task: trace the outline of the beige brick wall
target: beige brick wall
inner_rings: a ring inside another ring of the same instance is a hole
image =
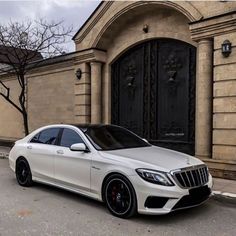
[[[213,157],[215,159],[231,160],[236,161],[236,68],[236,31],[228,34],[217,36],[214,39],[214,81],[213,92],[214,96],[213,103]],[[221,45],[226,38],[232,42],[232,52],[229,57],[224,57],[221,52]]]
[[[42,126],[55,123],[74,123],[74,81],[75,77],[74,72],[74,67],[68,67],[62,70],[58,69],[53,71],[47,70],[47,73],[42,71],[39,73],[30,77],[28,80],[28,105],[29,123],[30,131]]]
[[[191,1],[191,4],[199,10],[204,17],[205,18],[214,16],[226,13],[230,11],[232,11],[236,10],[236,3],[233,1],[222,1],[210,0],[206,0],[204,1]]]
[[[21,113],[18,111],[11,105],[7,102],[0,96],[0,139],[18,139],[23,136],[24,131],[23,127],[23,123]],[[17,97],[19,96],[20,88],[18,82],[13,78],[5,81],[5,83],[10,89],[11,98],[16,102],[17,102]],[[0,87],[1,89],[1,84]]]
[[[91,119],[90,120],[91,112],[91,85],[90,72],[90,68],[89,64],[85,63],[80,63],[82,64],[78,64],[75,68],[75,72],[79,67],[81,69],[82,75],[82,76],[80,80],[75,80],[74,83],[75,108],[74,111],[75,118],[74,123],[79,124],[90,123]]]

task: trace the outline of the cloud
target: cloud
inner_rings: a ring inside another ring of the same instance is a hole
[[[92,0],[94,1],[86,0],[32,0],[24,1],[16,0],[14,1],[0,1],[0,20],[1,24],[6,24],[10,21],[23,21],[29,19],[44,18],[49,21],[53,20],[57,21],[64,20],[65,26],[69,26],[73,25],[75,32],[77,31],[90,15],[98,5],[100,2],[100,0]],[[68,46],[69,51],[74,50],[74,45],[72,41]]]

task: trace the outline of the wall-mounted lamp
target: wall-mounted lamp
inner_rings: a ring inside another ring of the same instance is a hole
[[[80,80],[82,76],[82,72],[80,68],[77,69],[75,74],[78,80]]]
[[[83,71],[79,68],[78,68],[75,73],[77,79],[80,80],[81,79],[83,74],[89,74],[90,76],[90,72],[81,72]]]
[[[146,23],[143,27],[143,29],[144,33],[148,33],[149,29],[149,27]]]
[[[222,53],[224,57],[228,57],[230,54],[232,50],[231,42],[229,40],[225,40],[222,44],[222,48],[220,49],[222,49]]]

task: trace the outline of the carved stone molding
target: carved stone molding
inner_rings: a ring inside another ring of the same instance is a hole
[[[235,11],[224,14],[214,17],[206,18],[202,20],[194,22],[191,22],[190,25],[191,38],[195,41],[202,40],[200,39],[212,38],[215,36],[225,34],[232,32],[236,32],[236,11]]]

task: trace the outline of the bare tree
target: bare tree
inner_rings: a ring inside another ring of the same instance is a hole
[[[0,95],[22,114],[24,125],[25,135],[29,134],[28,117],[26,106],[26,75],[29,71],[38,66],[40,62],[44,58],[56,56],[64,53],[64,46],[68,38],[72,32],[72,27],[65,28],[63,25],[63,21],[57,22],[48,22],[40,18],[39,20],[23,22],[22,23],[16,22],[11,22],[6,25],[0,25],[0,63],[5,63],[0,66],[0,73],[3,75],[15,75],[21,89],[18,98],[19,103],[14,101],[11,94],[11,88],[7,86],[3,79],[0,78]]]

